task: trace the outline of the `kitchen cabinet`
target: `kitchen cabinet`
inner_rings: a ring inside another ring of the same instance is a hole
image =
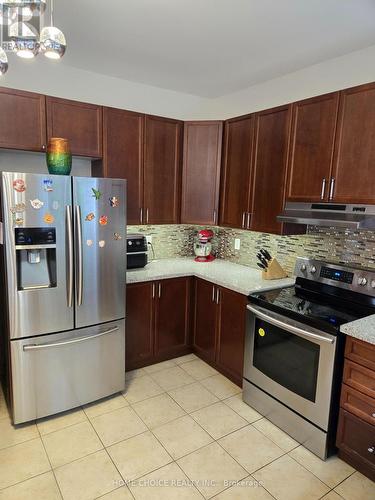
[[[252,195],[252,201],[251,230],[278,234],[282,233],[282,224],[277,221],[276,217],[281,213],[284,203],[284,195],[289,137],[291,118],[291,107],[287,105],[256,113],[255,125],[254,181]]]
[[[93,163],[93,175],[102,176],[112,178],[121,178],[127,180],[127,224],[137,224],[142,223],[143,191],[143,145],[144,123],[144,115],[114,108],[103,108],[103,159]]]
[[[216,225],[218,221],[218,212],[221,156],[222,134],[223,122],[184,122],[184,137],[183,160],[181,215],[181,223],[194,224],[205,224]]]
[[[245,328],[246,324],[246,296],[222,287],[214,285],[201,279],[196,279],[195,297],[194,339],[193,346],[197,354],[238,385],[242,387]]]
[[[144,169],[144,204],[143,223],[150,224],[169,224],[178,223],[180,218],[181,174],[182,130],[183,122],[175,120],[152,116],[146,116],[145,122]]]
[[[26,92],[0,87],[0,147],[4,148],[31,151],[44,151],[46,148],[46,133],[45,96],[36,93]]]
[[[287,200],[297,202],[311,202],[328,201],[329,189],[329,183],[331,176],[339,97],[339,93],[337,92],[297,102],[292,105],[292,124],[288,167]]]
[[[330,192],[330,200],[339,203],[375,203],[375,82],[345,90],[340,93],[340,100],[334,161]]]
[[[371,479],[375,481],[375,345],[347,336],[346,342],[343,380],[340,404],[339,420],[336,443],[339,450],[339,457],[353,466]]]
[[[126,309],[126,367],[127,371],[175,357],[186,354],[191,351],[190,340],[190,310],[191,278],[175,278],[157,281],[129,284],[127,288]]]
[[[221,184],[220,221],[220,225],[237,228],[250,229],[250,219],[252,166],[254,139],[254,114],[225,121],[224,138],[223,165]]]
[[[69,140],[71,151],[73,155],[97,158],[102,157],[102,107],[92,104],[85,103],[52,97],[46,97],[47,109],[47,134],[48,138],[55,137],[63,137]]]

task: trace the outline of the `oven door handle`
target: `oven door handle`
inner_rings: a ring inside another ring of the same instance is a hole
[[[307,339],[317,340],[331,344],[334,344],[335,339],[331,337],[319,335],[315,333],[310,332],[298,327],[284,322],[268,315],[260,311],[258,308],[251,305],[247,305],[247,309],[259,318],[268,322],[273,325],[281,328],[291,333],[294,333],[298,335]]]

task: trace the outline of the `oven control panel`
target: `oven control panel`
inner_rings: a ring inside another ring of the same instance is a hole
[[[343,265],[336,263],[331,263],[314,259],[304,258],[298,258],[296,262],[295,273],[296,277],[304,278],[313,281],[357,292],[375,297],[375,269],[357,268]]]

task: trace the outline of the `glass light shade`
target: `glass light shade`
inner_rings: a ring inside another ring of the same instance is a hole
[[[40,37],[40,48],[42,52],[47,57],[51,59],[57,59],[62,58],[64,54],[66,49],[66,40],[64,34],[56,27],[52,26],[50,27],[44,27],[41,32]]]
[[[2,5],[8,8],[15,8],[13,7],[20,8],[27,7],[34,11],[35,10],[37,10],[42,13],[44,12],[46,8],[47,0],[5,0],[1,2],[0,3],[0,7],[2,3]]]
[[[0,76],[6,73],[8,69],[8,59],[6,54],[4,50],[0,47]]]
[[[37,40],[32,40],[22,39],[14,39],[14,50],[17,56],[24,59],[32,59],[38,54],[39,50],[39,44]]]
[[[0,25],[7,26],[11,25],[13,23],[17,20],[18,16],[17,9],[13,8],[9,8],[5,7],[3,9],[2,3],[0,0]]]

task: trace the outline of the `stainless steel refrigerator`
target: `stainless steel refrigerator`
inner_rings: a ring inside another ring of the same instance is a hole
[[[2,344],[7,360],[7,390],[14,423],[17,424],[56,413],[91,402],[125,389],[125,307],[126,259],[126,180],[1,172],[1,198],[2,220],[0,230],[0,247],[3,261],[2,274],[4,293],[2,310],[4,327]]]

